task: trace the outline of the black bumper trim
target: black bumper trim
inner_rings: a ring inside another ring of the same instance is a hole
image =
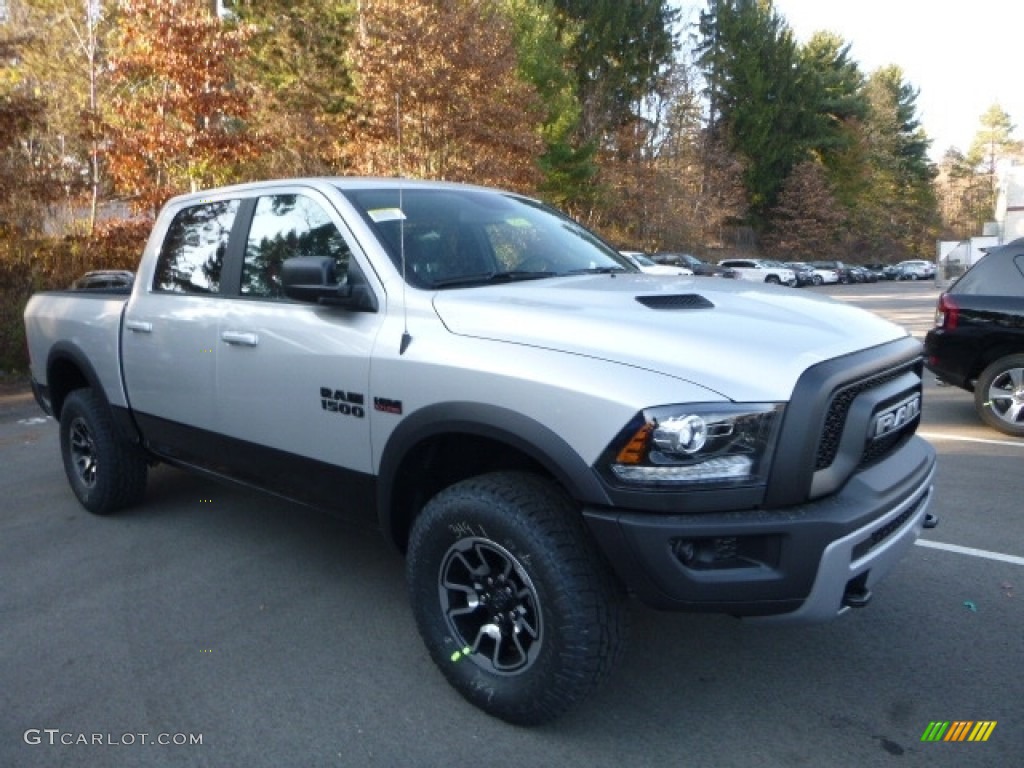
[[[856,548],[860,559],[849,556],[859,574],[871,570],[874,558],[889,552],[888,540],[904,540],[918,536],[926,514],[935,462],[935,450],[921,438],[914,437],[887,459],[853,476],[838,494],[788,508],[698,515],[664,515],[593,508],[583,510],[590,529],[620,577],[641,601],[658,608],[729,613],[748,616],[797,612],[817,584],[833,576],[822,572],[826,551],[837,542],[851,540],[850,551]],[[780,543],[776,557],[765,557],[766,562],[747,561],[736,567],[709,567],[696,561],[693,568],[679,557],[678,541],[704,541],[731,538],[753,542],[774,536]],[[834,562],[827,567],[838,572],[851,564]],[[833,614],[841,611],[842,593],[840,589]],[[875,538],[875,546],[858,547]],[[902,517],[894,527],[889,524]]]

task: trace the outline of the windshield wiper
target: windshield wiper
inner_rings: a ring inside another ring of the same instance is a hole
[[[442,288],[460,286],[493,284],[554,277],[557,273],[542,271],[512,270],[508,271],[480,273],[455,276],[431,281],[430,288]]]
[[[616,266],[593,267],[569,270],[559,274],[566,275],[595,274],[609,274],[626,272],[631,271],[622,266],[614,265]]]

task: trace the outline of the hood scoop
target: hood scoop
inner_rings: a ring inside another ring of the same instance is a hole
[[[672,295],[656,294],[654,295],[636,296],[636,301],[651,309],[660,310],[681,310],[714,308],[714,304],[703,296],[698,294],[676,294]]]

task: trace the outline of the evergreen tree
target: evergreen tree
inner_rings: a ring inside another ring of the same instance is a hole
[[[709,126],[712,137],[722,140],[728,148],[742,156],[746,164],[745,183],[750,200],[753,223],[763,225],[785,179],[795,165],[806,157],[814,135],[816,120],[813,110],[816,82],[806,75],[792,33],[768,0],[710,0],[709,10],[701,16],[700,29],[703,38],[700,48],[700,63],[704,69],[711,112]]]
[[[850,207],[864,191],[863,180],[864,157],[860,140],[868,106],[864,91],[865,78],[858,65],[849,58],[849,45],[838,35],[828,32],[819,32],[814,35],[800,51],[804,72],[809,81],[812,101],[808,106],[811,113],[812,127],[807,145],[825,166],[837,199]]]
[[[581,136],[584,143],[609,139],[620,126],[636,117],[637,105],[657,87],[660,75],[672,62],[675,46],[672,28],[679,14],[667,0],[555,0],[555,5],[563,14],[562,23],[571,25],[571,61],[577,80],[578,97],[582,107]]]
[[[923,253],[930,253],[938,232],[937,201],[933,184],[937,171],[929,162],[927,152],[930,143],[917,118],[917,91],[905,81],[900,67],[890,66],[878,70],[869,77],[865,91],[870,107],[865,123],[866,171],[870,180],[870,189],[860,198],[855,217],[871,248],[904,257],[919,257]]]
[[[983,217],[983,221],[991,220],[994,215],[998,190],[998,164],[1000,160],[1013,154],[1020,149],[1020,143],[1013,140],[1014,126],[1008,113],[998,104],[993,104],[980,118],[980,126],[965,157],[965,162],[985,179],[988,194],[984,204],[987,210]]]
[[[355,92],[348,53],[353,43],[357,0],[308,0],[298,3],[287,0],[236,0],[230,5],[233,15],[254,31],[238,70],[238,75],[252,91],[250,120],[263,136],[267,147],[254,170],[261,175],[295,176],[343,172],[343,134],[345,123],[354,107]]]
[[[560,17],[554,0],[501,0],[502,11],[512,24],[518,58],[519,77],[533,87],[543,106],[543,122],[540,129],[545,149],[538,161],[543,175],[539,190],[546,200],[561,208],[579,213],[593,205],[595,198],[594,179],[598,169],[595,155],[596,145],[592,142],[581,142],[579,137],[582,115],[582,109],[576,87],[576,79],[570,63],[571,47],[581,25]]]
[[[838,246],[846,218],[846,212],[833,193],[825,167],[818,161],[805,161],[796,167],[786,180],[780,192],[778,203],[773,212],[772,226],[764,238],[764,244],[774,256],[784,260],[808,260],[815,254],[834,252]]]

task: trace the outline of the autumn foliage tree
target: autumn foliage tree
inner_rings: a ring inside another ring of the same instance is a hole
[[[224,23],[204,4],[182,0],[121,0],[118,44],[110,59],[114,92],[107,129],[109,170],[118,189],[129,196],[136,210],[154,212],[171,195],[231,180],[239,163],[251,155],[257,143],[243,122],[251,110],[247,92],[234,78],[234,64],[242,57],[249,29]]]
[[[0,234],[27,231],[38,226],[42,207],[53,198],[52,186],[47,183],[50,163],[40,157],[36,149],[36,138],[44,129],[46,120],[45,103],[23,79],[13,64],[20,59],[22,50],[30,41],[28,37],[0,36]]]
[[[348,169],[357,174],[395,176],[401,170],[404,175],[490,184],[518,190],[533,190],[538,180],[537,160],[543,149],[539,131],[542,115],[536,93],[518,77],[512,31],[493,3],[482,0],[363,0],[359,13],[357,37],[353,47],[351,67],[359,106],[350,122],[346,148]],[[401,156],[398,147],[399,127],[402,141]]]
[[[22,0],[8,3],[10,15],[8,23],[17,27],[26,40],[18,58],[18,71],[23,81],[44,104],[45,127],[33,132],[31,143],[33,166],[45,179],[50,199],[46,214],[50,228],[73,232],[93,233],[98,218],[101,200],[106,191],[101,149],[103,138],[99,130],[108,85],[106,59],[109,38],[116,25],[116,9],[112,3],[102,3],[95,0]]]

